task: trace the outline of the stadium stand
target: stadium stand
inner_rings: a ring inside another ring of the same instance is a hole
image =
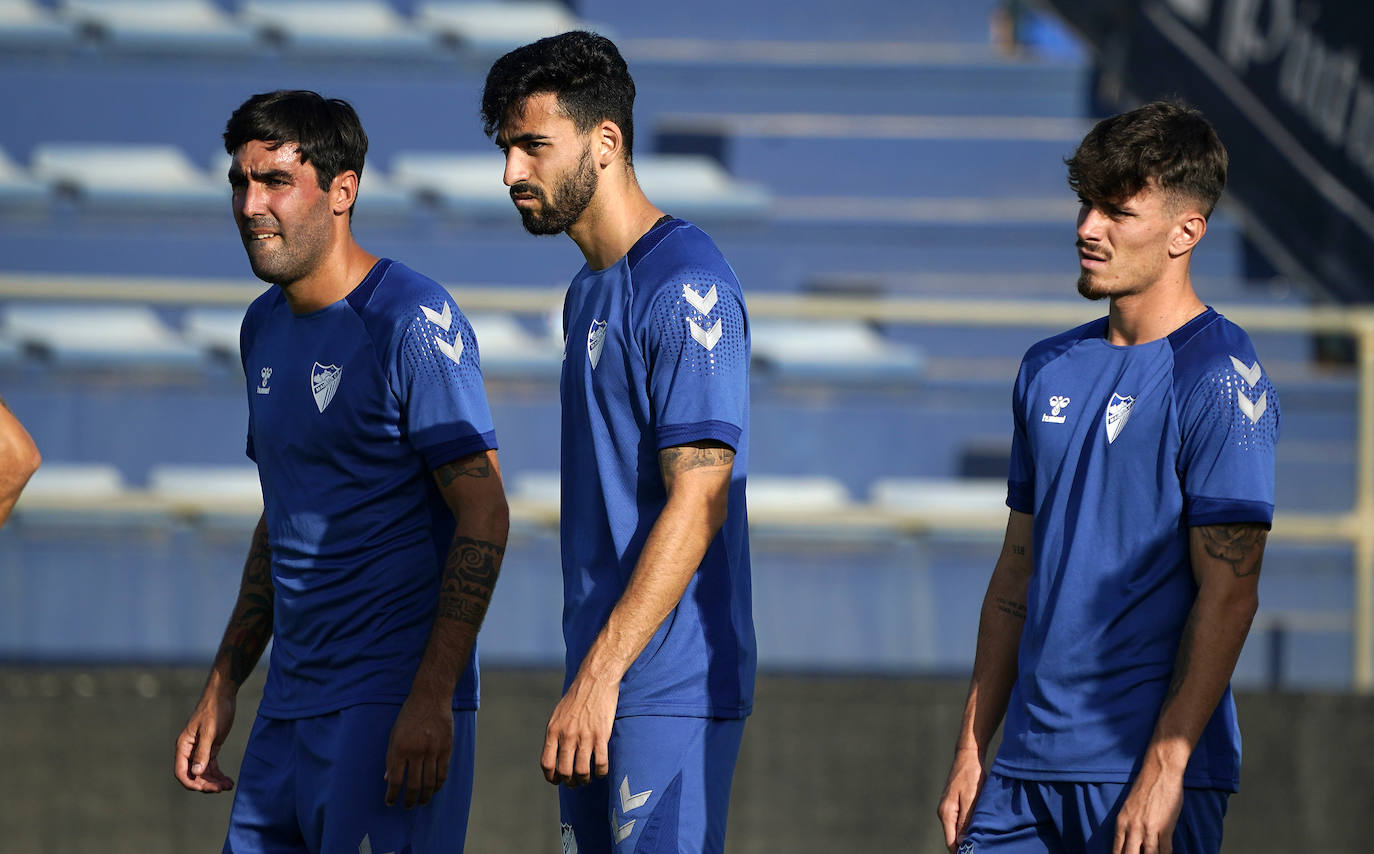
[[[208,52],[228,54],[245,54],[258,48],[258,34],[249,27],[237,21],[209,0],[62,0],[59,10],[84,38],[118,49],[183,54],[190,52]]]

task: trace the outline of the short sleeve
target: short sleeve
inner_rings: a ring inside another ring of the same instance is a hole
[[[247,361],[252,339],[252,332],[251,325],[253,306],[250,306],[241,322],[239,340],[239,348],[241,364],[246,378],[249,376]],[[251,405],[252,395],[251,390],[249,394],[250,407],[248,423],[246,431],[245,455],[256,464],[257,460],[252,431]],[[248,385],[252,385],[251,380]]]
[[[1275,447],[1279,431],[1279,402],[1276,390],[1252,353],[1245,360],[1229,355],[1211,361],[1207,370],[1196,379],[1180,406],[1180,471],[1185,499],[1184,522],[1189,526],[1252,522],[1271,524],[1273,515]]]
[[[483,383],[475,334],[466,318],[446,299],[436,296],[423,303],[400,336],[396,360],[397,393],[409,441],[431,470],[461,457],[496,447],[495,434]]]
[[[702,440],[716,440],[738,450],[747,412],[749,356],[748,326],[744,307],[735,286],[714,274],[695,271],[661,287],[653,299],[644,322],[649,395],[654,417],[656,448],[660,449]]]
[[[1033,515],[1035,498],[1034,466],[1025,418],[1025,402],[1029,380],[1024,362],[1019,371],[1012,397],[1013,433],[1008,479],[1008,495],[1006,503],[1011,510]]]

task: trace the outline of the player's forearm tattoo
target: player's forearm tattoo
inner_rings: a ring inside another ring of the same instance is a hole
[[[1011,552],[1019,556],[1024,556],[1026,553],[1026,549],[1024,546],[1017,544],[1012,544],[1010,547]]]
[[[251,672],[266,646],[272,634],[274,599],[274,590],[271,572],[271,552],[264,527],[259,526],[255,533],[244,568],[238,600],[216,657],[226,664],[228,678],[235,684],[241,685]]]
[[[1024,620],[1026,616],[1026,604],[1002,597],[997,597],[995,601],[997,608],[1004,613],[1018,619]]]
[[[1176,658],[1174,672],[1162,705],[1162,709],[1167,708],[1178,693],[1187,677],[1197,618],[1197,614],[1195,610],[1190,614],[1181,636],[1179,647]]]
[[[1202,526],[1200,530],[1204,547],[1208,555],[1229,565],[1234,575],[1238,578],[1259,574],[1261,568],[1263,549],[1267,539],[1267,531],[1261,526],[1250,523]]]
[[[736,453],[728,447],[709,447],[679,446],[667,448],[661,451],[659,457],[661,470],[666,480],[677,474],[691,469],[732,465]]]
[[[460,477],[486,478],[491,476],[492,470],[490,461],[485,453],[467,457],[441,466],[435,470],[435,474],[441,487],[447,487]]]
[[[503,545],[457,535],[450,550],[445,567],[438,610],[439,617],[469,624],[475,629],[480,628],[498,576],[504,552]]]

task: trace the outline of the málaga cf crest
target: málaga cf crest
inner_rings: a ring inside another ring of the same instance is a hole
[[[603,349],[607,325],[606,321],[594,319],[588,329],[587,346],[592,369],[596,368]]]
[[[312,367],[311,382],[313,395],[319,411],[322,413],[332,400],[336,393],[339,385],[341,374],[341,367],[336,365],[322,365],[316,361]]]
[[[1126,397],[1113,393],[1112,397],[1106,408],[1104,421],[1109,445],[1113,442],[1125,425],[1132,411],[1135,401],[1135,397]]]

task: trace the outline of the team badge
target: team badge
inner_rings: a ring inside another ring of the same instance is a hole
[[[1106,408],[1104,419],[1107,437],[1110,445],[1114,441],[1126,424],[1135,403],[1135,397],[1126,397],[1113,393],[1112,398]]]
[[[957,854],[971,854],[974,850],[974,844],[971,840],[967,840],[960,845]]]
[[[590,361],[593,369],[597,367],[604,345],[607,325],[606,321],[594,319],[590,325],[587,338],[587,347]]]
[[[322,413],[335,396],[339,385],[342,367],[335,365],[322,365],[316,361],[312,367],[311,380],[312,392],[319,411]]]
[[[578,847],[572,826],[566,823],[560,823],[561,843],[562,854],[578,854]]]

